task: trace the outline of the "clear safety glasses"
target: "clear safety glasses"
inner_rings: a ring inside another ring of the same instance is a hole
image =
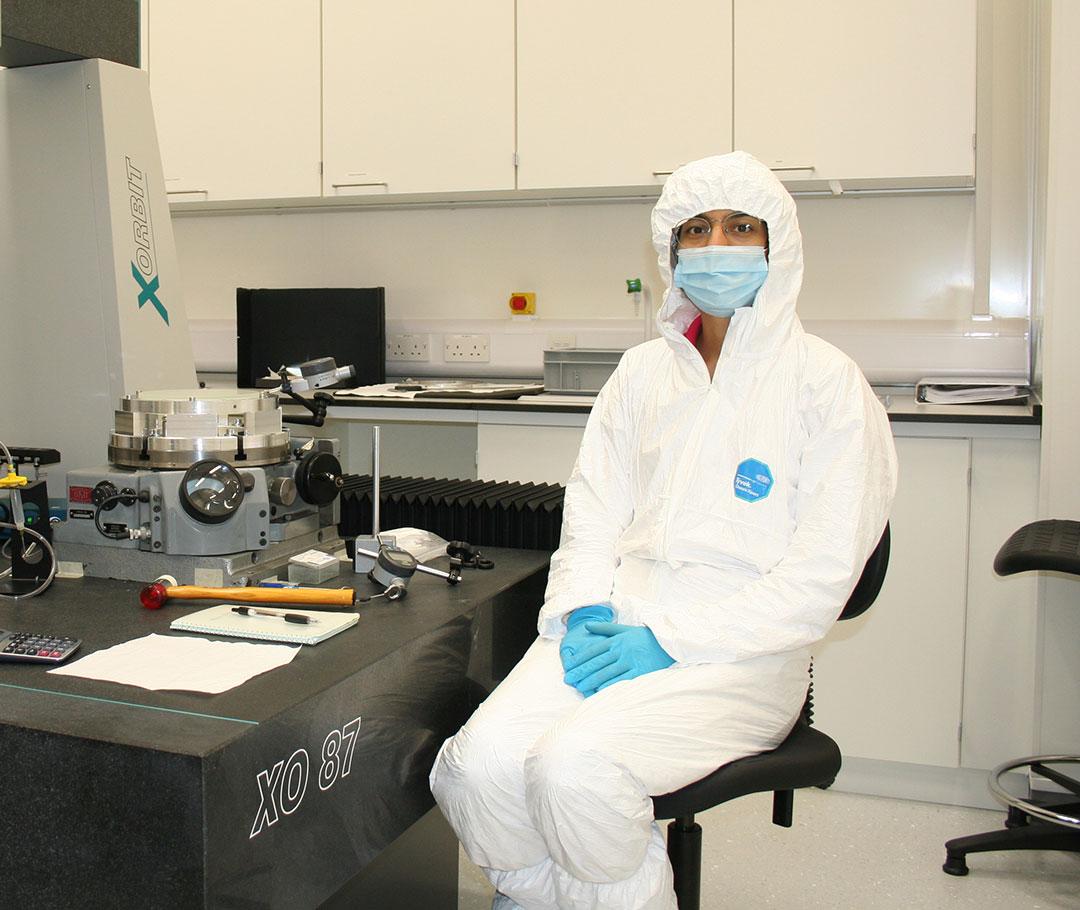
[[[760,219],[742,212],[733,212],[718,220],[710,218],[703,214],[691,217],[679,223],[672,229],[670,245],[672,268],[677,264],[679,248],[699,248],[709,245],[717,230],[721,231],[728,244],[742,246],[756,246],[767,247],[768,235],[767,224]]]

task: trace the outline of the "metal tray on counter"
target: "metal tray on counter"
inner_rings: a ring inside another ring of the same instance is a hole
[[[414,398],[474,398],[497,399],[515,399],[523,395],[539,394],[544,391],[544,383],[510,383],[486,382],[471,380],[408,380],[391,385],[393,391],[412,392]]]

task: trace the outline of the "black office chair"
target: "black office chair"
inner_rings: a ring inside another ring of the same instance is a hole
[[[832,739],[812,726],[812,681],[801,715],[788,737],[774,750],[740,759],[725,765],[706,777],[673,793],[652,797],[656,819],[675,819],[668,825],[668,853],[673,867],[675,892],[680,910],[700,910],[702,827],[693,820],[695,815],[729,800],[752,793],[774,791],[772,823],[791,828],[794,790],[809,786],[828,787],[834,780],[841,767],[841,752]],[[860,615],[874,602],[881,588],[889,561],[890,529],[887,525],[839,619],[848,619]]]
[[[942,868],[946,873],[959,876],[969,874],[965,856],[970,853],[1006,850],[1047,849],[1080,853],[1080,781],[1048,765],[1080,764],[1080,755],[1040,755],[1009,761],[990,771],[989,785],[991,792],[1008,809],[1004,829],[952,839],[946,842],[947,858]],[[994,558],[994,571],[1003,576],[1031,570],[1052,570],[1080,576],[1080,522],[1063,520],[1040,520],[1024,526],[1012,534]],[[1008,792],[1000,782],[1006,773],[1019,768],[1029,768],[1063,788],[1072,796],[1040,798],[1019,798]]]

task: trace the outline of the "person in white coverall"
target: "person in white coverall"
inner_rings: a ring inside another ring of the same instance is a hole
[[[837,349],[804,331],[794,310],[804,269],[794,201],[772,173],[752,157],[738,152],[692,162],[670,175],[651,217],[663,277],[672,279],[656,321],[663,336],[628,350],[596,399],[566,492],[561,544],[554,554],[537,639],[518,665],[440,752],[431,775],[432,792],[470,857],[497,887],[494,908],[604,910],[675,909],[671,867],[649,797],[678,790],[728,762],[778,746],[791,729],[805,700],[811,646],[825,636],[846,602],[886,524],[896,485],[895,451],[886,415],[855,363]]]

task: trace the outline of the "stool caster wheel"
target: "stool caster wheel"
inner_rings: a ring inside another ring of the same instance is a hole
[[[969,870],[964,855],[960,854],[952,854],[951,852],[947,854],[947,859],[942,868],[945,873],[956,876],[964,876],[968,874]]]

